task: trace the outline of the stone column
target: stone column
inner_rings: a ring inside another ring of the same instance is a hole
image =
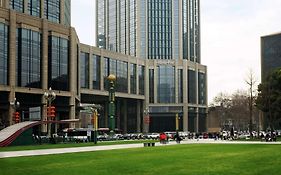
[[[71,93],[71,96],[69,100],[69,104],[70,108],[69,115],[70,119],[75,119],[76,117],[76,112],[75,107],[76,109],[75,103],[76,105],[75,101],[77,93],[77,71],[78,71],[77,68],[77,45],[78,41],[77,40],[77,36],[74,29],[72,28],[70,28],[69,33],[70,31],[69,53],[70,60],[69,58],[69,89]],[[71,127],[75,127],[75,123],[71,123]]]
[[[42,22],[42,50],[41,69],[41,85],[43,90],[46,91],[48,90],[48,23],[46,19],[43,19]],[[42,95],[41,101],[43,105],[42,108],[42,116],[41,120],[44,121],[48,120],[47,119],[47,100]],[[47,124],[43,124],[41,130],[42,132],[46,132],[47,134]]]
[[[183,131],[188,131],[189,127],[188,129],[188,68],[187,61],[185,60],[183,60]]]
[[[9,102],[14,101],[15,95],[16,77],[16,64],[17,66],[16,59],[16,29],[17,31],[16,24],[16,14],[15,12],[11,10],[10,12],[10,16],[9,35],[9,83],[10,87]],[[10,104],[9,109],[9,125],[12,125],[13,123],[13,114],[15,111]]]

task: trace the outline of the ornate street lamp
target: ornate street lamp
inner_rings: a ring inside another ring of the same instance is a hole
[[[20,102],[16,100],[18,99],[14,98],[14,101],[11,101],[10,104],[14,111],[13,114],[15,123],[19,123],[20,119],[20,115],[19,112],[15,111],[20,107]]]
[[[109,116],[110,124],[109,129],[110,127],[110,133],[112,134],[114,133],[115,125],[115,86],[116,76],[112,74],[110,74],[107,78],[109,82]]]
[[[47,93],[46,91],[44,94],[44,97],[47,101],[47,108],[48,106],[47,113],[47,121],[51,121],[52,120],[50,115],[52,114],[50,114],[51,110],[51,104],[54,99],[55,101],[56,95],[54,91],[53,91],[51,87],[50,87]],[[51,129],[51,124],[52,123],[48,122],[48,136],[51,136],[52,138]]]

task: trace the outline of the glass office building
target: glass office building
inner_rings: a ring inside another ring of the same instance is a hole
[[[56,120],[73,119],[80,119],[80,123],[72,123],[68,125],[60,124],[58,130],[68,127],[88,127],[92,120],[85,120],[79,107],[79,103],[92,103],[99,104],[103,107],[99,112],[99,128],[108,127],[108,84],[107,75],[116,74],[116,109],[115,114],[116,128],[124,133],[131,132],[156,132],[176,130],[176,118],[178,114],[179,130],[197,132],[206,131],[207,91],[207,68],[200,63],[200,25],[199,0],[166,0],[162,1],[142,0],[97,0],[97,23],[97,47],[81,44],[74,28],[70,27],[70,0],[2,0],[0,5],[0,117],[2,122],[7,126],[14,123],[12,116],[14,110],[10,103],[16,98],[21,104],[17,110],[22,114],[22,120],[30,120],[29,107],[40,107],[42,120],[46,120],[46,100],[43,95],[51,86],[57,96],[53,103],[56,107]],[[144,120],[144,111],[149,112],[150,120]]]
[[[269,74],[276,69],[280,69],[281,67],[281,33],[275,33],[277,34],[273,34],[261,37],[261,81],[264,82]],[[260,122],[264,124],[263,128],[267,128],[269,126],[269,122],[266,116],[260,120],[264,122]],[[281,128],[281,120],[277,119],[274,124],[274,128],[278,130],[279,129]]]
[[[144,75],[145,100],[143,106],[144,109],[149,109],[149,113],[152,121],[146,126],[146,130],[160,132],[158,131],[176,130],[175,125],[175,116],[179,115],[180,129],[185,131],[198,132],[206,131],[207,92],[207,67],[201,64],[200,51],[200,0],[122,0],[118,1],[106,0],[97,0],[96,9],[96,25],[97,47],[137,57],[146,61]]]

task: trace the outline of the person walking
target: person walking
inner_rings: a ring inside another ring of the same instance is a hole
[[[180,144],[181,139],[182,141],[181,137],[180,137],[178,132],[176,132],[175,136],[174,134],[174,138],[178,144],[179,142]]]

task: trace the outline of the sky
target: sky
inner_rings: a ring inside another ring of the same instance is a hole
[[[274,33],[281,32],[281,23],[280,18],[281,0],[201,0],[201,64],[206,65],[208,70],[208,100],[211,104],[214,97],[221,93],[233,93],[237,90],[246,90],[249,88],[245,81],[251,69],[257,81],[256,86],[260,81],[260,37]],[[81,43],[95,46],[95,8],[93,0],[72,0],[72,26],[75,27]]]

